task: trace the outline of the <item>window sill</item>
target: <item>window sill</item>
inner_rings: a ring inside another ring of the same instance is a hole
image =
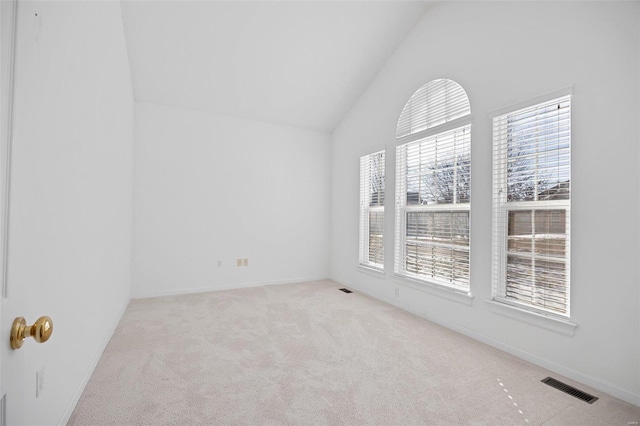
[[[547,316],[493,300],[487,299],[485,301],[492,312],[511,318],[533,325],[558,333],[570,336],[574,336],[575,328],[579,325],[566,320]]]
[[[435,283],[413,279],[402,275],[396,274],[393,279],[397,284],[440,297],[468,306],[472,306],[473,296],[466,292],[460,290]]]
[[[358,270],[363,273],[373,276],[380,279],[384,279],[385,277],[385,273],[383,269],[381,269],[373,267],[360,264],[358,264]]]

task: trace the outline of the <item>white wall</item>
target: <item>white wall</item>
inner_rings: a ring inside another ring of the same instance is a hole
[[[14,122],[10,218],[8,295],[11,304],[21,304],[17,313],[32,322],[41,315],[49,315],[55,324],[50,342],[40,345],[30,341],[4,361],[9,365],[24,365],[25,369],[18,379],[18,387],[9,389],[7,403],[10,425],[21,414],[23,424],[51,424],[66,422],[105,344],[129,300],[130,283],[133,99],[119,2],[18,2]],[[35,373],[40,366],[45,366],[45,393],[35,399]]]
[[[419,22],[332,136],[332,211],[331,272],[334,279],[430,318],[445,325],[605,391],[640,405],[639,360],[639,192],[639,84],[638,3],[511,2],[438,4]],[[444,77],[455,80],[468,91],[472,109],[472,163],[471,278],[472,306],[468,306],[412,288],[393,276],[393,203],[388,203],[385,227],[386,275],[377,278],[358,269],[358,156],[387,146],[387,191],[394,191],[395,128],[400,111],[413,92],[427,81]],[[492,312],[485,301],[491,298],[491,112],[567,86],[573,86],[572,205],[572,320],[579,325],[571,337]],[[394,287],[400,286],[400,298],[394,296]]]
[[[328,248],[330,187],[329,166],[330,146],[328,134],[137,102],[135,116],[135,135],[133,287],[133,297],[140,297],[324,278],[329,274]],[[236,267],[236,258],[249,258],[249,267]]]

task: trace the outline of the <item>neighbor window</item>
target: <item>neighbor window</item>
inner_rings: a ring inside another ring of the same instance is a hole
[[[493,206],[494,210],[493,227],[494,236],[493,257],[493,296],[495,300],[516,305],[544,314],[569,316],[570,298],[570,192],[571,96],[565,96],[494,117],[493,122]]]
[[[398,122],[396,136],[399,143],[396,150],[396,229],[395,272],[403,276],[425,282],[461,289],[469,292],[469,246],[470,180],[470,105],[464,89],[453,80],[439,79],[428,83],[415,92],[404,108]]]
[[[360,157],[360,230],[359,261],[361,265],[378,269],[383,269],[384,261],[384,249],[383,245],[384,223],[385,177],[385,152],[381,151]]]

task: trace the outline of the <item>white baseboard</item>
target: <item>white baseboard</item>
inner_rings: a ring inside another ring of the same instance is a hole
[[[326,280],[330,279],[326,277],[308,277],[291,279],[266,281],[245,283],[229,285],[223,285],[199,287],[181,289],[135,293],[131,294],[132,299],[150,298],[155,297],[169,296],[220,291],[267,286],[270,285],[276,285],[291,284],[318,281]]]
[[[68,422],[82,394],[101,358],[106,348],[114,333],[116,328],[123,316],[129,303],[128,299],[125,304],[121,308],[116,316],[114,321],[105,335],[105,336],[94,356],[89,367],[86,371],[76,391],[64,412],[57,425],[66,425]]]
[[[459,325],[452,322],[427,313],[422,309],[405,302],[387,296],[368,287],[355,284],[339,278],[332,278],[332,280],[342,285],[346,286],[421,317],[464,335],[518,357],[539,366],[613,396],[636,406],[640,406],[640,395],[627,391],[616,386],[593,377],[576,371],[549,360],[529,353],[471,329]]]

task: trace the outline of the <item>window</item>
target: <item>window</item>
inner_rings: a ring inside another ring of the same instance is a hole
[[[569,274],[570,244],[570,159],[571,129],[571,96],[565,96],[495,117],[493,123],[494,162],[493,167],[494,244],[493,251],[493,294],[495,300],[527,308],[543,314],[569,316],[570,286]]]
[[[383,245],[384,221],[385,177],[385,151],[380,151],[360,158],[360,228],[359,261],[361,265],[379,269],[383,269],[384,261],[384,249]]]
[[[441,79],[429,82],[418,90],[407,103],[398,121],[396,157],[396,229],[395,272],[409,278],[469,291],[469,246],[470,178],[470,105],[463,87],[450,80]]]

